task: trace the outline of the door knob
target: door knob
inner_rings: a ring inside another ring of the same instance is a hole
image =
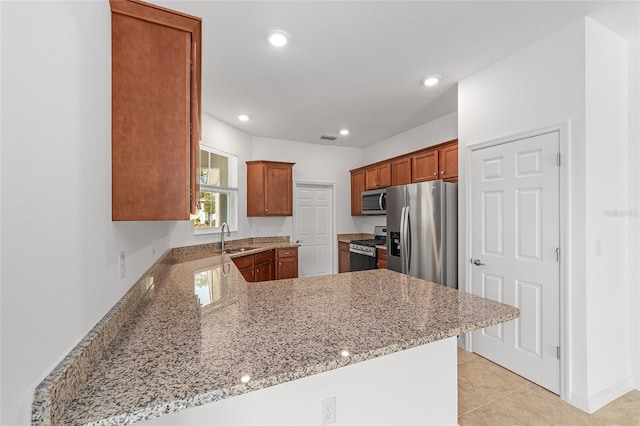
[[[477,266],[484,266],[487,264],[483,263],[480,259],[472,259],[472,263]]]

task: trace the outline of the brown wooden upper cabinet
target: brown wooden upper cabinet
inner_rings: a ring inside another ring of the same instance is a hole
[[[391,174],[392,180],[392,186],[403,185],[412,183],[412,177],[411,158],[407,157],[407,158],[400,159],[392,162]]]
[[[458,178],[458,147],[457,143],[439,149],[439,170],[440,168],[439,177],[441,179]]]
[[[391,186],[391,163],[386,163],[372,167],[365,170],[365,190],[370,190],[374,189],[385,188]]]
[[[189,220],[190,214],[194,212],[199,189],[197,178],[200,132],[201,88],[201,19],[164,8],[134,0],[111,0],[112,50],[112,220]]]
[[[415,155],[411,158],[412,164],[412,170],[413,182],[420,182],[438,179],[439,172],[438,163],[439,156],[438,154],[438,150],[434,150]]]
[[[420,182],[438,179],[453,180],[458,178],[458,147],[457,140],[454,144],[450,142],[428,151],[417,153],[412,156],[412,166],[413,182]]]
[[[295,163],[291,163],[270,161],[247,161],[247,216],[292,216],[292,168]]]
[[[458,174],[458,153],[457,138],[431,147],[408,153],[357,169],[351,170],[351,216],[362,215],[361,195],[364,190],[375,189],[439,179],[457,182]]]
[[[353,171],[351,174],[351,215],[353,216],[362,215],[362,202],[361,193],[365,190],[364,173],[363,169],[358,171]]]

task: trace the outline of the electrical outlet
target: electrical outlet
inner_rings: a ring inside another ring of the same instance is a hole
[[[125,253],[123,250],[119,255],[120,274],[120,278],[122,279],[124,278],[126,274],[125,263]]]
[[[332,397],[321,401],[321,425],[327,425],[332,424],[336,422],[336,397]]]

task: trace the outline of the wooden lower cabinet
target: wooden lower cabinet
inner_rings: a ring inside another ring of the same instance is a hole
[[[254,254],[232,258],[232,260],[244,278],[248,282],[255,282],[273,280],[275,275],[274,262],[274,250],[271,250]]]
[[[254,282],[255,278],[254,255],[249,255],[245,256],[232,258],[232,260],[244,278],[248,282]]]
[[[276,248],[276,275],[275,279],[290,279],[298,277],[298,247],[289,247],[287,248]]]
[[[254,257],[255,280],[256,282],[273,280],[275,276],[274,259],[274,250],[270,250],[265,252],[255,254]]]
[[[232,258],[232,260],[244,278],[248,282],[256,282],[267,281],[277,279],[289,279],[298,277],[298,251],[297,247],[289,247],[285,248],[279,248],[258,253]]]
[[[387,267],[387,249],[378,247],[377,250],[377,263],[378,269],[386,269]]]
[[[338,243],[339,259],[338,272],[341,273],[346,272],[350,272],[350,258],[349,243],[340,241]]]

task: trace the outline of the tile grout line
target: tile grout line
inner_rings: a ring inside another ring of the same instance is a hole
[[[481,408],[485,407],[510,395],[524,388],[529,387],[527,386],[529,385],[525,384],[504,394],[496,398],[466,412],[458,415],[458,418],[473,412]]]

